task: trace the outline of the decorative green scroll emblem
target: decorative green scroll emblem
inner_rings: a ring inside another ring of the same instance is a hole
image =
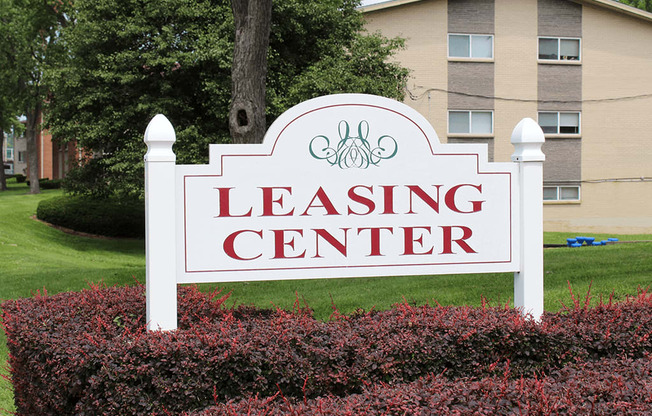
[[[372,149],[367,139],[369,132],[369,126],[367,121],[363,120],[358,125],[358,136],[351,136],[349,126],[346,121],[342,120],[339,124],[338,128],[340,139],[335,148],[331,147],[329,138],[323,135],[315,136],[311,141],[309,147],[310,154],[316,159],[325,160],[332,166],[337,165],[342,169],[355,168],[365,169],[371,165],[377,166],[380,161],[386,159],[390,159],[396,155],[398,148],[396,140],[392,137],[388,135],[381,136],[377,141],[377,147]]]

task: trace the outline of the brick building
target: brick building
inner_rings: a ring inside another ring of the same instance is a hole
[[[57,179],[61,179],[65,177],[67,172],[75,165],[80,158],[80,156],[75,142],[70,142],[61,144],[53,141],[51,135],[47,129],[42,129],[37,138],[37,145],[39,161],[39,178]],[[41,114],[41,123],[43,122]]]
[[[65,177],[67,172],[74,166],[81,157],[74,141],[62,144],[54,142],[51,135],[47,129],[40,131],[37,137],[37,143],[39,166],[39,178],[56,179],[61,179]],[[22,174],[26,176],[28,175],[26,138],[23,136],[17,137],[5,138],[5,148],[4,162],[11,167],[10,171],[5,172],[9,174]],[[42,116],[39,124],[42,124]]]
[[[508,161],[513,150],[510,140],[512,130],[521,118],[530,117],[538,121],[546,134],[544,174],[544,228],[549,231],[652,233],[652,46],[652,14],[609,0],[394,0],[361,8],[371,32],[379,31],[387,37],[401,36],[407,40],[406,49],[397,54],[396,59],[412,71],[405,102],[427,117],[444,143],[487,143],[491,160]]]

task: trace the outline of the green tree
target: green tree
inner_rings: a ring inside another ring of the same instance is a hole
[[[44,73],[46,66],[55,66],[63,51],[59,43],[59,35],[67,23],[71,6],[62,0],[2,0],[2,11],[4,43],[3,52],[7,51],[7,64],[9,69],[17,79],[16,95],[11,99],[16,101],[19,110],[26,118],[27,161],[29,170],[30,193],[39,193],[38,177],[39,169],[36,140],[40,127],[42,105],[47,96],[48,89],[44,83]]]
[[[4,134],[12,128],[16,121],[16,115],[19,113],[17,97],[18,93],[18,79],[14,62],[14,58],[11,46],[9,42],[0,42],[0,155],[4,155]],[[0,0],[0,39],[9,39],[10,18],[11,18],[9,3],[7,0]],[[4,170],[4,166],[0,170],[0,191],[6,190],[6,180]],[[5,160],[0,156],[0,161]]]
[[[652,12],[652,0],[618,0],[622,3],[630,5],[649,12]]]
[[[176,150],[178,163],[206,163],[209,143],[230,142],[228,117],[231,98],[231,71],[233,55],[234,25],[230,0],[165,0],[154,2],[131,0],[77,0],[75,6],[74,23],[63,29],[62,38],[69,52],[65,59],[46,73],[53,92],[47,110],[49,127],[55,138],[62,140],[76,139],[80,147],[92,153],[69,178],[68,187],[74,192],[106,196],[141,195],[143,188],[143,133],[149,120],[157,113],[163,113],[172,121],[177,134]],[[356,92],[379,94],[401,99],[408,71],[387,60],[403,43],[363,32],[364,19],[357,10],[358,0],[277,0],[273,4],[266,89],[266,116],[268,125],[287,108],[303,100],[327,93]]]
[[[12,77],[13,72],[7,70],[8,66],[2,55],[0,55],[0,83],[0,155],[4,155],[4,138],[5,132],[10,130],[12,126],[12,121],[16,119],[15,114],[16,114],[12,91]],[[4,163],[0,163],[0,187],[0,191],[4,191],[7,189],[4,168]],[[0,162],[4,161],[4,157],[0,156]]]

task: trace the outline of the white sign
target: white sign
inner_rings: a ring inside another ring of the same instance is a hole
[[[521,163],[488,163],[486,145],[441,144],[432,126],[413,109],[397,101],[369,95],[347,94],[316,98],[299,104],[282,115],[269,129],[262,144],[238,145],[211,145],[209,165],[176,165],[171,151],[175,133],[166,118],[158,116],[149,125],[145,140],[150,148],[146,157],[146,186],[148,218],[148,318],[151,329],[176,327],[176,315],[158,320],[149,302],[149,293],[158,293],[149,276],[176,271],[174,278],[166,278],[170,286],[182,283],[338,277],[420,275],[515,271],[517,276],[523,267],[525,231],[522,222],[524,184]],[[518,138],[511,140],[523,149],[512,157],[517,162],[536,161],[540,172],[542,134],[535,122],[523,120]],[[534,123],[535,141],[524,138],[533,127],[528,122]],[[166,306],[177,301],[167,294]]]
[[[487,163],[486,146],[441,145],[434,130],[418,113],[398,102],[373,96],[348,95],[324,97],[304,102],[281,116],[271,127],[261,145],[211,145],[211,162],[208,167],[180,166],[177,171],[179,242],[179,282],[208,282],[320,277],[339,277],[511,271],[518,271],[517,242],[511,237],[517,223],[518,209],[512,202],[516,190],[514,163]]]

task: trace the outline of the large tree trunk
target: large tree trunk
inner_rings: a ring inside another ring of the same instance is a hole
[[[27,110],[26,119],[26,150],[27,154],[28,176],[30,183],[30,193],[35,194],[40,193],[39,180],[39,166],[37,140],[40,113],[41,111],[41,104],[38,100],[35,105]]]
[[[265,107],[265,93],[267,65],[267,53],[271,23],[272,0],[231,0],[235,24],[235,38],[232,71],[232,100],[229,117],[229,126],[233,143],[261,143],[266,130]]]
[[[0,162],[2,162],[2,166],[0,170],[0,191],[4,191],[7,190],[5,173],[4,166],[4,132],[1,126],[0,129]],[[2,114],[0,114],[0,120],[2,120]]]

